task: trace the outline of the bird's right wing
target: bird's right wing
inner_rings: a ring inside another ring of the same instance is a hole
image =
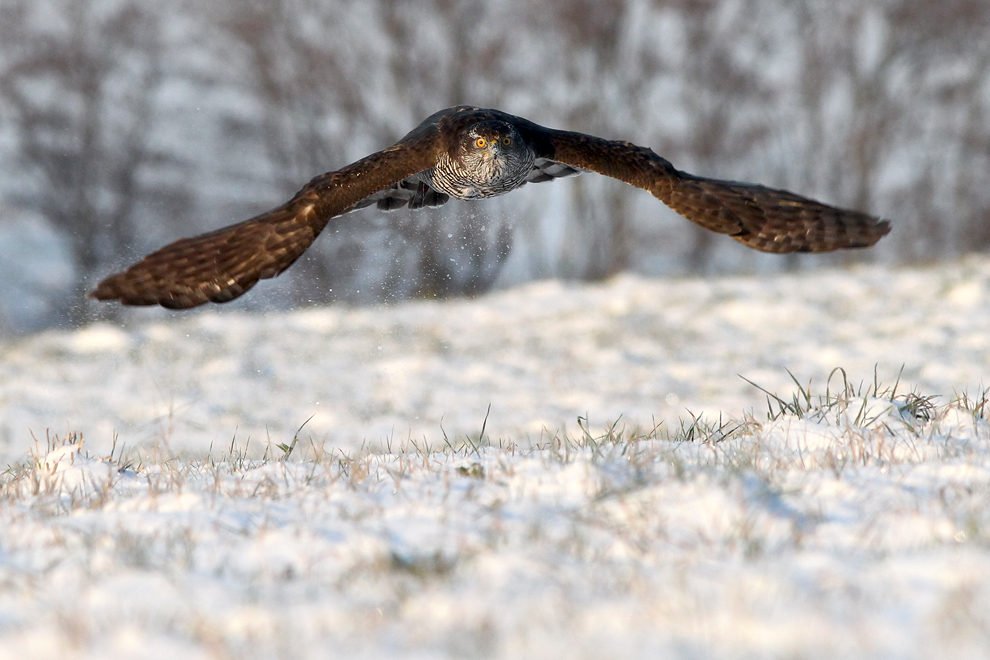
[[[340,169],[314,178],[284,205],[243,222],[194,237],[181,239],[147,256],[124,271],[106,278],[88,295],[99,300],[117,300],[126,305],[156,305],[176,309],[190,308],[209,302],[227,302],[250,290],[259,280],[276,276],[297,260],[332,218],[360,207],[364,201],[435,165],[440,142],[437,124],[426,121],[397,144]]]
[[[648,191],[679,214],[709,230],[729,235],[741,243],[758,250],[776,253],[801,252],[824,252],[839,249],[871,246],[890,231],[889,222],[862,212],[837,208],[790,192],[757,185],[699,177],[678,170],[651,150],[628,142],[612,141],[584,134],[550,129],[519,119],[538,156],[582,170],[590,170],[625,182]]]

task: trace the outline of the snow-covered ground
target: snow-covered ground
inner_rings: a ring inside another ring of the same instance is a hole
[[[373,309],[316,309],[258,317],[216,310],[171,321],[42,334],[0,343],[0,454],[12,467],[0,479],[0,658],[415,657],[785,657],[984,658],[990,655],[990,432],[981,398],[990,373],[990,259],[973,257],[956,264],[894,271],[872,266],[783,276],[658,280],[624,276],[595,287],[547,281],[469,301],[411,303]],[[808,386],[815,395],[797,411],[768,418],[766,395],[740,375],[788,401]],[[308,418],[288,462],[280,448]],[[855,392],[845,390],[835,367],[844,368]]]

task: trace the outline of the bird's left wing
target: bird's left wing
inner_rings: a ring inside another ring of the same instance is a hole
[[[536,158],[532,169],[526,177],[523,183],[538,183],[550,181],[561,178],[579,174],[584,170],[559,162],[544,158]]]
[[[124,271],[106,278],[88,295],[99,300],[117,300],[126,305],[160,305],[167,308],[184,309],[210,302],[227,302],[250,290],[259,280],[276,276],[297,260],[331,219],[360,207],[363,201],[435,165],[440,139],[435,117],[431,117],[397,144],[338,170],[318,176],[303,187],[290,201],[275,209],[240,223],[194,237],[181,239],[147,256]]]
[[[699,177],[678,170],[650,149],[627,142],[612,141],[580,133],[549,129],[520,118],[515,118],[538,157],[582,170],[590,170],[625,182],[648,191],[678,213],[709,230],[725,234],[754,249],[776,253],[803,252],[824,252],[839,249],[871,246],[890,231],[890,222],[861,212],[834,207],[790,192],[757,185]]]

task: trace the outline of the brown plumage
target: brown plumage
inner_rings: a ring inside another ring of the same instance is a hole
[[[102,282],[88,295],[99,300],[117,300],[126,305],[159,305],[180,310],[210,302],[224,303],[245,293],[261,279],[273,277],[285,270],[306,250],[332,218],[373,203],[385,211],[407,205],[414,208],[444,204],[450,196],[472,199],[494,196],[524,185],[587,171],[603,174],[648,191],[682,216],[714,232],[725,234],[754,249],[773,253],[816,252],[872,246],[891,230],[888,222],[861,212],[836,208],[789,192],[756,185],[703,178],[679,171],[648,148],[578,133],[550,129],[499,111],[460,106],[435,113],[393,146],[340,169],[316,177],[284,205],[241,223],[170,244]]]

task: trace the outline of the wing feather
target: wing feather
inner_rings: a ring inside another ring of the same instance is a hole
[[[540,157],[612,177],[648,191],[678,213],[707,229],[731,236],[741,243],[757,250],[776,253],[803,252],[825,252],[845,248],[870,247],[890,231],[890,222],[865,213],[834,207],[790,192],[757,185],[699,177],[678,170],[651,150],[628,142],[611,141],[579,133],[549,129],[521,120],[525,124]]]
[[[437,125],[425,123],[395,145],[338,170],[314,178],[288,202],[273,210],[240,223],[194,237],[181,239],[147,256],[123,272],[112,275],[101,282],[88,296],[101,300],[117,300],[126,305],[158,305],[181,310],[210,302],[227,302],[250,290],[259,280],[276,276],[294,263],[311,244],[331,219],[361,206],[362,201],[434,165],[441,138]]]
[[[549,181],[556,179],[580,174],[582,170],[578,168],[562,163],[544,158],[537,158],[530,173],[525,178],[525,183],[539,183]]]

